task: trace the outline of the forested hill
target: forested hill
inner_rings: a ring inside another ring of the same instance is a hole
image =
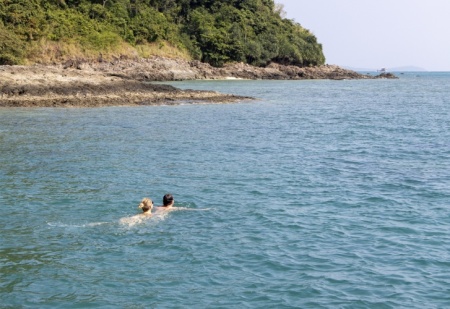
[[[97,59],[121,56],[130,57],[147,57],[154,55],[181,57],[200,60],[219,67],[228,62],[243,62],[258,66],[264,66],[271,62],[301,66],[313,66],[323,64],[325,60],[321,45],[312,33],[291,20],[283,18],[282,6],[277,4],[272,0],[0,0],[0,64],[15,64],[39,62],[56,62],[74,58]]]

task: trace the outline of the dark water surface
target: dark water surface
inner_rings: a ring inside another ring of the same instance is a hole
[[[257,101],[238,104],[100,108],[90,109],[0,109],[0,308],[414,308],[450,308],[450,73],[407,73],[398,80],[322,81],[213,81],[172,83],[181,88],[205,89],[259,97]],[[177,206],[203,211],[178,211],[134,224],[121,224],[119,219],[137,214],[139,200],[147,195],[159,203],[166,192],[174,193]]]

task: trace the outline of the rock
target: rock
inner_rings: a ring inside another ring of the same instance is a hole
[[[190,102],[230,102],[243,100],[251,98],[220,94],[216,92],[183,91],[170,86],[150,84],[151,81],[165,81],[207,79],[267,79],[290,80],[315,79],[331,79],[335,80],[350,79],[398,78],[390,73],[383,73],[375,77],[361,74],[332,65],[326,65],[315,67],[307,67],[287,66],[271,62],[267,67],[256,67],[242,63],[230,63],[219,69],[198,61],[191,61],[158,57],[147,59],[125,59],[119,57],[107,62],[104,58],[97,62],[88,62],[82,59],[78,59],[58,65],[8,66],[0,66],[0,106],[92,106],[115,105],[160,104],[183,101]]]
[[[234,102],[251,99],[251,98],[231,95],[210,91],[181,90],[169,85],[151,84],[133,78],[133,74],[140,76],[137,72],[128,73],[118,70],[111,70],[111,68],[124,66],[112,65],[106,65],[110,69],[105,72],[93,68],[90,64],[82,63],[80,70],[78,64],[74,66],[45,66],[41,65],[29,66],[0,66],[0,107],[90,107],[120,105],[165,104],[173,104],[181,102],[202,102],[215,103]],[[175,73],[161,71],[157,77],[162,79],[170,75],[174,79]],[[155,78],[155,72],[147,73],[150,78]]]
[[[388,73],[384,72],[380,74],[375,76],[374,78],[379,79],[397,79],[399,78],[392,73]]]
[[[333,65],[326,65],[315,67],[307,67],[303,68],[295,66],[288,66],[272,63],[265,67],[256,67],[242,63],[235,63],[227,64],[221,68],[217,68],[205,63],[196,60],[192,61],[159,57],[155,57],[150,59],[130,60],[124,59],[110,65],[104,62],[91,63],[87,65],[93,70],[113,74],[121,74],[130,78],[139,80],[154,81],[192,80],[197,79],[225,79],[229,78],[248,79],[276,79],[280,80],[323,79],[369,79],[374,77],[365,75]],[[76,67],[84,70],[88,70],[87,66],[77,63]]]

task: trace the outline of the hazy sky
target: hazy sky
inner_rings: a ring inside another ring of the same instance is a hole
[[[450,0],[275,0],[276,3],[283,4],[288,18],[294,20],[314,33],[323,47],[327,63],[356,68],[365,68],[378,69],[383,67],[390,68],[406,66],[414,66],[433,71],[450,71]]]

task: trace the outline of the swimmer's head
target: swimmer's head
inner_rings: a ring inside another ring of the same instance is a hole
[[[152,200],[148,198],[144,198],[141,202],[138,207],[144,211],[142,212],[147,212],[152,210],[153,206],[153,204]]]
[[[165,206],[169,206],[173,204],[174,203],[174,199],[172,195],[170,194],[166,194],[165,196],[164,194],[163,201],[163,205]]]

